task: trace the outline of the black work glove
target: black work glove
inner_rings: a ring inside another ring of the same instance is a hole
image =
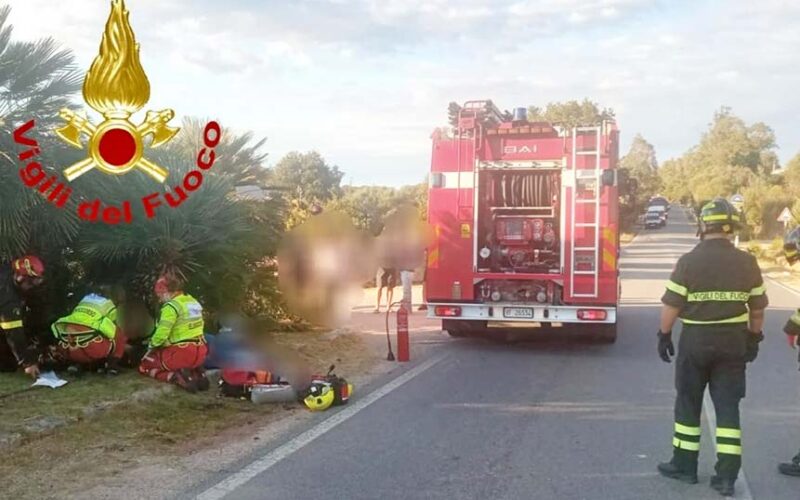
[[[659,328],[658,335],[658,353],[661,359],[665,362],[670,363],[671,361],[671,356],[674,356],[675,352],[671,337],[671,332],[666,333],[662,333]]]
[[[748,363],[753,361],[757,358],[759,350],[759,343],[765,338],[762,332],[755,333],[748,331],[747,335],[746,346],[746,350],[744,360]]]

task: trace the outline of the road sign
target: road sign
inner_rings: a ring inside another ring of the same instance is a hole
[[[793,219],[792,215],[788,207],[783,209],[783,210],[780,214],[777,219],[777,221],[782,222],[785,224],[789,222]]]
[[[737,211],[742,212],[744,203],[744,199],[743,195],[739,194],[734,194],[730,199],[730,201],[732,205]]]

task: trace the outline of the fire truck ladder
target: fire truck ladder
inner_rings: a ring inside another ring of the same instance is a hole
[[[570,291],[573,297],[598,298],[599,270],[600,200],[601,180],[601,170],[602,126],[576,127],[572,129],[572,161],[573,179],[572,208],[570,217],[571,227],[571,241]],[[576,246],[576,228],[585,228],[592,229],[594,233],[594,246]],[[593,293],[575,293],[575,275],[580,276],[591,276],[593,281]],[[577,270],[577,262],[576,258],[579,253],[585,254],[593,251],[593,261],[591,270]],[[594,181],[594,198],[578,198],[579,186],[579,181],[590,181]],[[582,204],[594,204],[594,217],[590,220],[583,220],[583,210],[581,220],[577,216],[577,207]],[[577,169],[578,156],[584,156],[593,160],[594,169],[587,168]],[[578,149],[578,137],[579,133],[584,138],[583,143],[584,148],[589,138],[594,137],[594,150]]]

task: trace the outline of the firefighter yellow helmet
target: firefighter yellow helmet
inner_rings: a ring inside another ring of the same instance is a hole
[[[791,265],[800,260],[800,227],[796,227],[787,234],[784,238],[784,255],[788,263]]]
[[[332,406],[336,398],[336,394],[329,382],[318,380],[314,380],[307,391],[307,395],[303,400],[304,404],[312,411],[323,411]]]
[[[700,229],[703,234],[716,233],[732,233],[739,227],[741,220],[739,212],[724,198],[717,198],[702,207],[700,214]]]

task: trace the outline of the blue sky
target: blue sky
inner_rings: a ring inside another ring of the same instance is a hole
[[[446,123],[447,102],[489,98],[505,108],[588,97],[616,110],[625,149],[636,132],[655,145],[659,161],[681,154],[696,143],[717,109],[725,104],[749,122],[764,121],[775,130],[783,162],[800,150],[796,121],[800,102],[800,3],[777,0],[746,1],[578,0],[522,1],[459,0],[296,0],[288,2],[248,0],[126,0],[152,90],[149,108],[171,107],[179,114],[218,118],[224,125],[266,136],[270,163],[289,151],[315,149],[346,172],[346,183],[398,185],[422,181],[429,167],[431,129]],[[52,36],[75,51],[80,66],[86,70],[97,52],[109,0],[12,0],[11,20],[18,40]]]

